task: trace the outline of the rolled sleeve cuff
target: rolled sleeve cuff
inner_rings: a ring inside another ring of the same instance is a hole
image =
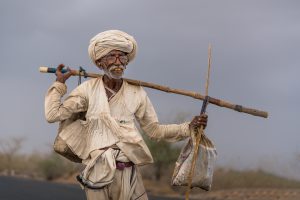
[[[183,125],[181,127],[183,136],[186,137],[190,137],[191,135],[191,131],[189,125],[190,122],[186,122],[180,125]]]
[[[57,90],[61,96],[65,95],[67,91],[67,87],[66,84],[56,81],[52,84],[51,88],[53,88],[57,89]]]

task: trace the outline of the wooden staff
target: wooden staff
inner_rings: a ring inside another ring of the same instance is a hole
[[[173,93],[182,95],[192,97],[196,99],[204,100],[205,96],[195,92],[186,90],[178,89],[174,89],[169,87],[156,84],[142,81],[124,78],[122,78],[130,84],[140,86],[142,86],[162,91],[170,93]],[[250,114],[256,116],[267,118],[268,116],[268,112],[242,106],[242,105],[235,104],[219,99],[211,97],[209,97],[209,103],[212,104],[222,107],[225,107],[236,111],[245,113]],[[97,78],[103,76],[100,74],[83,72],[83,71],[76,70],[72,70],[74,74],[72,75],[75,76],[84,76],[93,78]],[[56,68],[50,68],[43,66],[39,68],[40,72],[45,73],[54,73],[56,72]],[[63,69],[62,72],[64,73],[67,71]]]
[[[188,185],[186,193],[185,200],[189,200],[190,190],[191,192],[192,186],[192,182],[195,169],[196,162],[198,157],[200,143],[202,134],[204,134],[204,128],[202,124],[200,127],[200,128],[197,129],[195,147],[193,153],[192,162],[190,170],[188,176]],[[200,115],[205,113],[206,112],[206,108],[208,104],[209,100],[208,92],[210,76],[211,60],[211,45],[209,45],[208,52],[208,68],[206,80],[205,93],[205,99],[203,102],[201,111]]]

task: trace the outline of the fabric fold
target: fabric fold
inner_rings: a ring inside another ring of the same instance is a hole
[[[59,135],[66,143],[73,152],[80,158],[84,160],[88,158],[90,153],[95,150],[111,146],[119,142],[119,137],[121,137],[120,128],[118,123],[110,114],[110,110],[107,98],[102,79],[99,79],[93,83],[96,89],[87,92],[92,93],[93,97],[89,99],[89,108],[86,114],[86,121],[78,119],[64,127],[61,128]]]

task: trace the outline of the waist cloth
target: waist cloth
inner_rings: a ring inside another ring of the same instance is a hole
[[[116,170],[123,170],[126,168],[134,166],[134,163],[130,161],[120,149],[115,146],[110,147],[99,149],[92,151],[87,159],[83,160],[83,164],[86,165],[84,169],[77,177],[77,179],[82,186],[93,189],[100,189],[111,183],[113,180]]]

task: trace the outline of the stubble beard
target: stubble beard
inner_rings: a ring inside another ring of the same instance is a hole
[[[107,69],[104,69],[105,76],[106,75],[107,75],[109,79],[121,79],[123,77],[124,71],[126,68],[125,66],[121,65],[113,65],[109,67],[108,68],[110,69],[105,68]],[[123,70],[119,72],[122,72],[120,73],[114,73],[114,70],[119,68]]]

